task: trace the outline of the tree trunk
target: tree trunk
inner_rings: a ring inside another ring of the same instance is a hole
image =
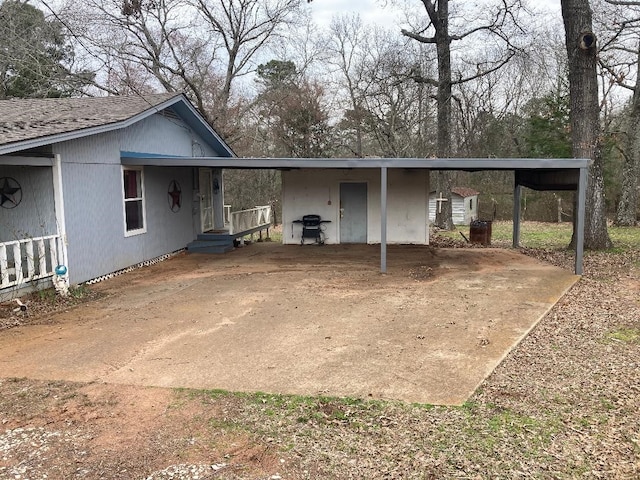
[[[626,147],[624,153],[624,163],[622,171],[621,192],[621,197],[618,206],[615,224],[619,226],[635,226],[637,218],[638,198],[639,194],[638,192],[640,180],[640,83],[637,83],[633,94],[631,110],[628,121],[626,136]],[[640,46],[639,48],[637,65],[640,67]]]
[[[442,158],[449,158],[451,154],[451,105],[452,93],[450,39],[448,24],[449,17],[448,0],[439,0],[437,7],[437,18],[434,22],[438,69],[437,104],[437,157]],[[451,171],[438,171],[435,176],[436,196],[442,195],[448,201],[440,202],[441,208],[436,208],[435,225],[448,231],[454,228],[452,220]]]
[[[592,32],[592,12],[588,0],[562,0],[561,5],[566,37],[566,45],[568,57],[570,92],[571,107],[570,111],[572,135],[573,158],[590,158],[593,162],[589,170],[586,204],[584,247],[588,249],[605,249],[613,246],[607,231],[604,190],[603,160],[600,142],[600,129],[598,91],[596,67],[597,56],[596,37]],[[575,243],[575,228],[572,243]]]

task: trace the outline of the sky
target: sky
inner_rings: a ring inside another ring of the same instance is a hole
[[[359,13],[364,23],[372,23],[392,27],[397,14],[390,5],[392,2],[388,0],[314,0],[310,5],[313,18],[318,25],[323,26],[328,26],[333,16],[337,14],[346,14],[354,12]],[[535,4],[560,15],[560,0],[538,0]],[[423,13],[424,8],[419,0],[413,0],[417,8]]]

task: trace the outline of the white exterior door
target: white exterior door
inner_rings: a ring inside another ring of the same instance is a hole
[[[213,181],[212,169],[199,169],[199,183],[200,205],[201,220],[202,232],[213,230],[214,226],[213,194],[212,179]]]

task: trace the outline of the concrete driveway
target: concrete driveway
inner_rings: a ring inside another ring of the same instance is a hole
[[[382,398],[434,404],[462,404],[510,351],[579,278],[571,273],[508,249],[437,249],[421,246],[390,246],[388,253],[388,274],[379,274],[379,247],[363,245],[287,246],[262,242],[221,255],[180,254],[170,260],[107,280],[91,287],[105,294],[102,298],[53,316],[44,323],[0,331],[0,376],[169,387],[184,387],[297,394]]]

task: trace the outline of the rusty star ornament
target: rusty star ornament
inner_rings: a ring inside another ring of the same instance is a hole
[[[2,177],[0,180],[0,206],[7,209],[11,209],[17,207],[20,203],[22,199],[22,189],[19,183],[13,177]]]
[[[176,212],[180,210],[181,206],[181,194],[182,192],[179,184],[176,180],[172,180],[169,185],[168,194],[169,202],[169,206],[172,212]]]

